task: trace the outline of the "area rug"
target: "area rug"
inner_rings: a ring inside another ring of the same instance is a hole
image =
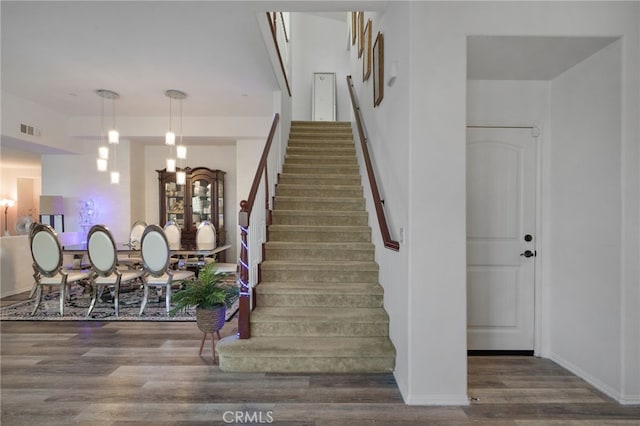
[[[47,292],[46,287],[42,302],[34,316],[30,316],[35,304],[35,298],[18,302],[0,309],[0,321],[13,320],[29,320],[104,321],[195,321],[195,309],[191,309],[183,313],[173,316],[169,316],[166,311],[164,294],[159,295],[151,288],[149,299],[143,315],[139,317],[139,312],[144,292],[139,284],[134,286],[121,288],[119,300],[119,317],[115,316],[113,301],[109,292],[105,290],[102,298],[98,300],[91,316],[86,317],[91,300],[89,287],[75,286],[70,290],[70,298],[65,305],[64,316],[60,316],[59,309],[59,295],[57,291]],[[231,320],[238,310],[239,301],[236,300],[226,313],[226,321]]]

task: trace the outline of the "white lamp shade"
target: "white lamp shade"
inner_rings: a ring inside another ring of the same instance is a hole
[[[186,159],[187,155],[187,150],[186,146],[182,145],[178,145],[176,148],[177,156],[178,159]]]
[[[108,135],[108,140],[110,144],[118,144],[119,142],[119,132],[116,130],[109,130]]]
[[[97,170],[100,171],[107,171],[108,165],[108,163],[106,159],[102,158],[98,158],[96,161],[97,165]]]
[[[102,159],[107,160],[109,157],[109,150],[108,146],[100,146],[98,150],[99,155],[99,159]]]
[[[165,144],[168,145],[172,146],[175,145],[175,133],[171,131],[168,131],[165,136]]]
[[[186,173],[183,171],[180,171],[176,172],[176,183],[179,185],[185,185],[186,183]]]
[[[114,184],[119,184],[120,180],[120,173],[117,171],[113,171],[110,173],[111,183]]]
[[[176,160],[172,158],[168,158],[166,161],[166,166],[167,172],[175,172],[176,170]]]

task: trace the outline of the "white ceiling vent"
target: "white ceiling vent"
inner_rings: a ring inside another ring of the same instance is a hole
[[[34,126],[22,123],[20,125],[20,133],[31,136],[41,137],[41,133],[40,129]]]

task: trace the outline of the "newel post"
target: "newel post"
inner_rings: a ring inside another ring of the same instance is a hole
[[[251,290],[249,280],[249,266],[248,243],[249,213],[247,208],[248,204],[246,200],[240,202],[240,208],[238,223],[241,230],[240,272],[239,280],[240,288],[239,313],[238,321],[239,339],[248,339],[250,336],[250,328],[249,326],[251,305],[250,307]]]

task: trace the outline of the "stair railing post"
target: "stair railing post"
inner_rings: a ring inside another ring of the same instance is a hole
[[[238,331],[240,339],[246,339],[250,338],[250,325],[249,327],[251,304],[251,287],[249,281],[249,261],[248,242],[249,220],[249,213],[247,209],[248,204],[246,200],[242,200],[240,204],[240,210],[238,223],[241,231],[240,271],[239,278],[240,291]]]

